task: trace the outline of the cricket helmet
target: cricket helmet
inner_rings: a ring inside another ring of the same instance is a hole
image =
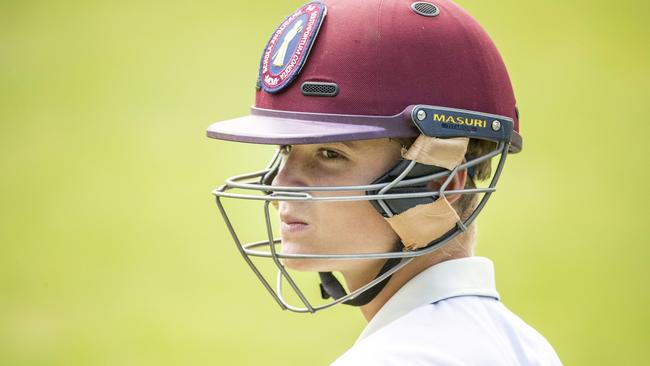
[[[397,0],[326,0],[307,3],[283,20],[271,36],[262,53],[256,86],[255,103],[248,115],[211,124],[207,130],[208,137],[230,141],[277,145],[310,144],[381,138],[427,138],[441,140],[467,138],[493,141],[495,148],[485,155],[447,166],[435,165],[425,160],[405,158],[372,183],[364,186],[282,187],[269,184],[280,166],[281,157],[277,152],[264,170],[228,178],[225,183],[213,191],[219,210],[240,252],[269,292],[283,309],[301,312],[314,312],[337,304],[362,305],[370,301],[394,273],[415,258],[437,250],[463,231],[476,217],[494,191],[508,153],[518,153],[522,147],[517,106],[507,69],[496,47],[484,29],[462,8],[450,0],[419,1]],[[386,218],[395,217],[417,206],[432,203],[445,196],[447,184],[459,170],[467,169],[470,176],[475,165],[496,156],[501,156],[488,188],[454,190],[458,194],[484,193],[483,197],[468,219],[460,220],[441,236],[432,238],[418,248],[387,253],[355,254],[283,254],[275,251],[281,240],[273,237],[268,206],[271,201],[335,201],[342,196],[312,196],[309,192],[366,191],[365,195],[353,199],[369,201]],[[375,280],[348,294],[331,273],[320,273],[323,298],[333,297],[333,302],[316,307],[304,295],[281,262],[282,258],[325,259],[386,259],[386,263]],[[242,243],[222,203],[223,198],[262,201],[268,236],[258,242]],[[276,288],[257,270],[250,257],[270,259],[278,267]],[[293,306],[284,299],[282,284],[285,280],[296,293],[303,305]],[[426,190],[426,183],[435,178],[447,178],[438,192]],[[248,193],[232,193],[235,189]]]

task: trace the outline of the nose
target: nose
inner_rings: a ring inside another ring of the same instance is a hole
[[[282,157],[278,168],[271,182],[271,186],[307,186],[305,178],[306,176],[305,172],[302,168],[303,164],[294,152],[288,156]]]
[[[298,186],[305,185],[300,183],[299,184],[300,178],[292,170],[285,167],[279,167],[271,182],[271,186],[285,186],[289,187]]]
[[[298,158],[296,158],[295,154],[292,154],[288,157],[283,157],[277,170],[271,181],[271,186],[297,187],[302,186],[307,186],[306,178],[307,174],[302,168],[302,164]],[[288,201],[271,201],[271,203],[276,209],[280,210],[279,206],[280,202],[284,202],[283,205],[287,205]],[[298,202],[292,202],[297,204]]]

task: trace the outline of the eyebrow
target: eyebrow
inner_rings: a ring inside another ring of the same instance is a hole
[[[359,141],[342,141],[338,142],[326,142],[322,144],[329,145],[342,145],[350,149],[351,150],[356,150],[361,148],[362,147]],[[292,145],[290,144],[279,144],[278,146],[280,147],[286,145]]]
[[[344,145],[351,149],[355,149],[359,146],[358,142],[352,141],[343,141],[341,142],[333,142],[332,144]]]

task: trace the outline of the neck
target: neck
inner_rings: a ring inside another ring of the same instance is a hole
[[[427,255],[418,257],[392,275],[390,280],[378,295],[369,303],[360,308],[361,312],[368,322],[372,319],[388,300],[404,285],[411,279],[426,269],[438,263],[453,259],[472,256],[476,232],[475,223],[472,223],[466,232],[459,234],[442,248]],[[360,277],[354,278],[346,278],[346,282],[351,290],[358,288],[373,279],[362,278]]]

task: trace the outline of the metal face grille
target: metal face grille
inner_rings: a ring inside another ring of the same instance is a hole
[[[333,97],[337,95],[339,91],[339,87],[336,83],[318,82],[304,82],[301,87],[302,94],[306,96],[312,96]]]
[[[425,16],[431,17],[436,16],[440,13],[440,11],[438,7],[432,3],[428,2],[416,2],[411,4],[411,9],[416,13],[420,15]]]

